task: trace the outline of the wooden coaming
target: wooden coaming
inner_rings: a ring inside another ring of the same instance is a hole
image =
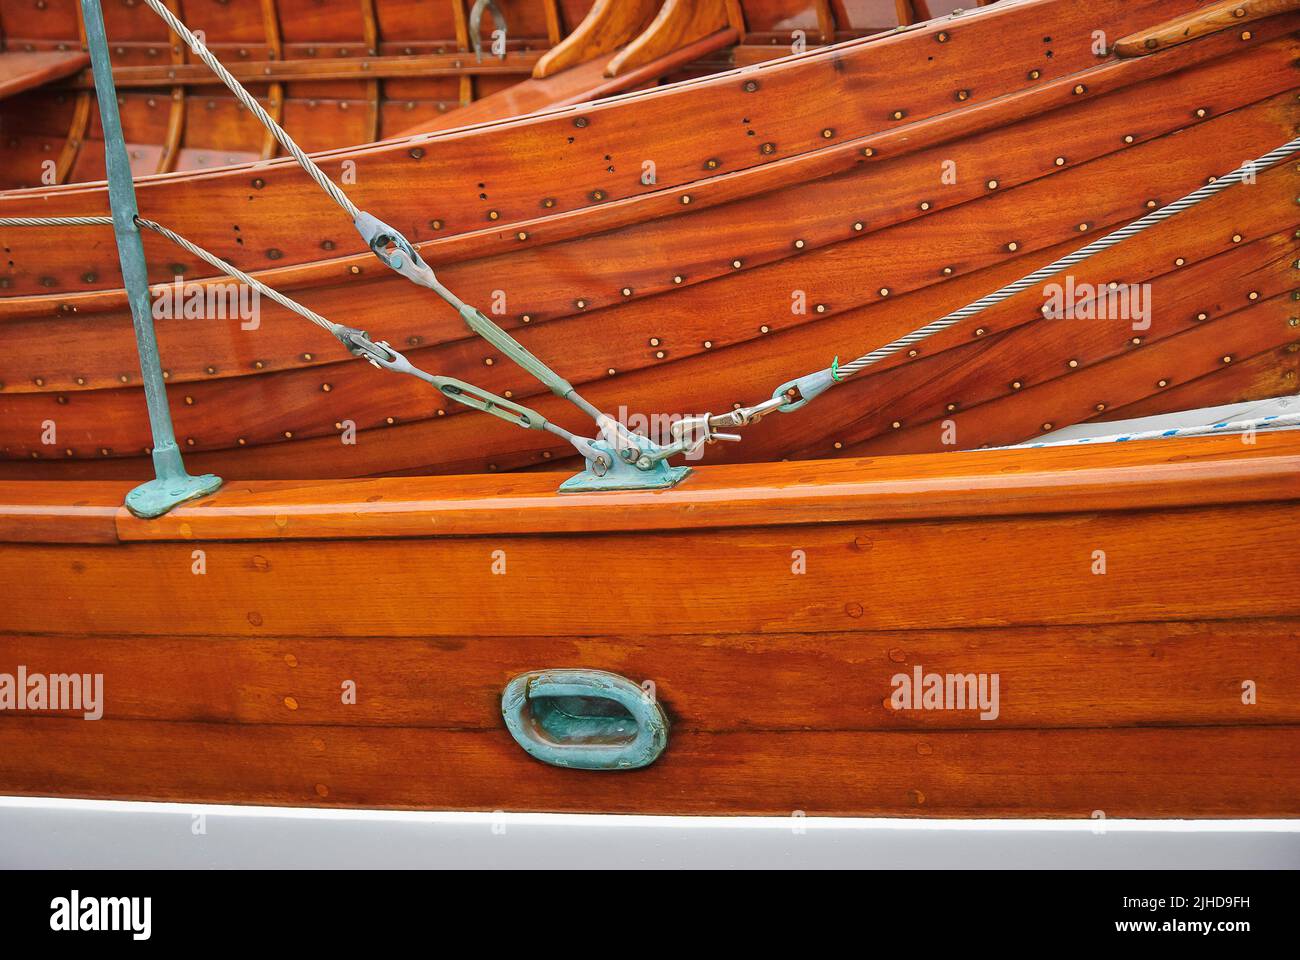
[[[0,626],[0,668],[104,673],[105,719],[0,712],[0,793],[271,804],[606,812],[1089,817],[1296,816],[1300,741],[1300,605],[1283,584],[1300,572],[1288,538],[1300,498],[1300,438],[1284,433],[1114,445],[707,468],[671,492],[557,496],[554,474],[235,485],[151,523],[115,508],[125,484],[0,483],[0,582],[9,597]],[[615,774],[555,770],[526,757],[500,726],[499,690],[516,673],[547,666],[584,666],[651,681],[673,724],[667,753],[649,769]],[[889,704],[893,675],[923,671],[998,674],[999,718],[983,721],[972,711],[900,712]],[[342,681],[356,683],[356,704],[341,702]],[[493,573],[494,550],[505,557],[506,573]]]

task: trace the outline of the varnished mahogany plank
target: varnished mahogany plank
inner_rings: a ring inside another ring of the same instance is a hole
[[[0,490],[0,540],[19,542],[85,543],[117,543],[116,515],[122,508],[123,498],[133,484],[121,482],[72,482],[62,485],[57,494],[39,484],[17,483],[3,484]]]
[[[1141,56],[1165,49],[1223,30],[1242,27],[1261,19],[1300,9],[1299,0],[1218,0],[1195,11],[1126,36],[1114,42],[1114,50],[1121,57]]]
[[[411,478],[341,482],[255,482],[231,484],[213,496],[180,506],[158,519],[143,522],[122,511],[118,530],[122,540],[305,538],[454,535],[686,529],[715,527],[1057,513],[1090,510],[1152,509],[1300,499],[1300,434],[1288,432],[1261,435],[1251,445],[1234,436],[1111,445],[943,454],[911,457],[703,468],[671,491],[556,494],[561,475],[542,473],[524,475]],[[0,493],[15,487],[23,497],[57,502],[66,495],[60,483],[0,483]]]
[[[116,546],[0,544],[0,587],[7,598],[5,625],[12,632],[47,632],[55,626],[48,592],[26,589],[31,582],[68,586],[57,612],[60,631],[156,635],[341,636],[592,635],[609,615],[627,633],[838,632],[848,629],[932,629],[965,626],[1052,625],[1300,616],[1300,596],[1278,587],[1300,573],[1300,561],[1284,531],[1297,524],[1297,507],[1291,502],[978,519],[804,524],[787,526],[596,534],[438,536],[435,516],[427,539],[295,540],[291,513],[271,513],[268,523],[284,532],[274,541],[130,543]],[[204,549],[206,573],[194,574],[195,546]],[[1092,572],[1098,549],[1107,555],[1107,575]],[[368,524],[356,522],[355,536],[368,537]]]
[[[21,52],[9,51],[0,53],[0,99],[22,92],[76,73],[89,62],[89,55],[82,51],[63,51]]]
[[[582,666],[650,682],[676,733],[748,730],[925,730],[1300,723],[1300,622],[1245,620],[1073,627],[829,633],[548,637],[371,637],[361,641],[324,636],[275,638],[0,635],[0,662],[37,672],[72,665],[81,673],[104,674],[107,719],[228,723],[498,730],[501,692],[512,677],[541,667]],[[982,720],[979,710],[896,710],[890,704],[896,674],[912,677],[917,665],[926,673],[998,675],[998,714]],[[356,702],[343,703],[344,680],[356,683]],[[1244,698],[1244,682],[1253,684],[1255,698]]]
[[[479,810],[685,814],[860,815],[959,817],[1140,817],[1286,817],[1300,815],[1300,727],[869,733],[703,733],[674,737],[658,763],[641,770],[619,773],[561,770],[528,758],[505,731],[463,732],[357,727],[267,726],[4,718],[0,722],[0,791],[8,794],[206,802]]]

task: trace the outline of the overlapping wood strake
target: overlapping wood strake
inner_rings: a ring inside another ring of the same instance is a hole
[[[669,492],[555,496],[555,474],[237,484],[153,522],[134,519],[119,505],[128,484],[110,481],[0,484],[0,590],[5,595],[0,671],[103,673],[103,719],[0,711],[0,794],[223,802],[522,811],[1080,817],[1300,816],[1300,594],[1290,588],[1300,570],[1290,531],[1300,522],[1300,433],[1092,446],[706,468]],[[585,667],[650,681],[672,724],[667,749],[651,767],[625,772],[561,770],[527,757],[501,725],[500,692],[513,675],[553,667]],[[980,719],[979,710],[894,710],[894,676],[922,672],[998,675],[997,718]],[[343,703],[343,683],[355,682],[356,704]]]
[[[852,0],[835,10],[819,0],[662,0],[494,0],[505,29],[504,53],[493,55],[494,11],[481,10],[476,51],[472,0],[171,0],[167,8],[204,35],[207,45],[279,120],[295,131],[305,150],[320,151],[506,117],[781,56],[794,38],[810,47],[878,32],[931,15],[931,7]],[[279,145],[143,3],[108,3],[105,13],[126,135],[136,175],[207,169],[283,155]],[[73,0],[30,3],[8,0],[0,5],[0,188],[98,180],[104,176],[102,140],[94,107],[78,4]],[[932,12],[945,14],[954,4],[938,2]]]
[[[1169,0],[1086,4],[1035,0],[998,6],[736,72],[528,118],[329,153],[326,168],[356,164],[350,196],[412,237],[449,287],[487,311],[607,411],[647,415],[716,411],[761,398],[786,379],[885,342],[1183,194],[1294,136],[1298,17],[1287,4],[1243,3],[1240,23],[1208,20],[1183,43],[1163,43],[1168,22],[1201,6]],[[951,419],[959,447],[1010,442],[1089,417],[1129,416],[1295,392],[1299,361],[1294,296],[1296,166],[1287,163],[1075,269],[1077,284],[1151,283],[1149,330],[1122,319],[1042,321],[1042,291],[1029,291],[837,389],[814,412],[770,418],[710,458],[766,459],[941,448]],[[158,320],[179,437],[192,467],[232,478],[282,478],[517,469],[556,461],[573,453],[543,437],[449,407],[426,386],[354,363],[330,337],[267,304],[256,330],[234,321]],[[9,260],[0,312],[8,350],[0,358],[0,475],[11,477],[138,477],[147,475],[148,430],[111,236],[86,229],[75,235],[5,231]],[[388,339],[421,366],[503,392],[584,433],[590,428],[469,332],[433,297],[389,272],[361,247],[346,220],[294,165],[281,161],[196,175],[149,178],[138,184],[141,210],[325,314]],[[11,193],[0,198],[3,215],[101,213],[105,194],[94,186]],[[145,238],[157,281],[209,274],[159,238]],[[346,423],[360,428],[357,445],[338,442]],[[58,423],[58,443],[41,443],[45,422]]]

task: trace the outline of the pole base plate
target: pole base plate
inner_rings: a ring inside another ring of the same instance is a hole
[[[156,518],[166,513],[178,504],[217,492],[222,483],[221,477],[211,474],[193,476],[186,473],[150,480],[132,489],[125,498],[125,505],[133,515],[146,519]]]

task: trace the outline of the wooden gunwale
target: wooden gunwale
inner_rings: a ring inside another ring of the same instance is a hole
[[[967,516],[1052,515],[1087,511],[1160,510],[1280,501],[1300,497],[1300,438],[1294,433],[1262,434],[1249,446],[1236,437],[1187,439],[1105,446],[979,451],[894,457],[705,467],[673,491],[556,495],[560,475],[535,473],[329,481],[269,481],[232,483],[214,496],[179,506],[162,518],[141,522],[120,506],[121,482],[0,482],[0,537],[22,544],[36,537],[43,542],[106,542],[108,505],[114,504],[115,539],[124,542],[411,538],[615,533],[839,523],[931,520]]]

